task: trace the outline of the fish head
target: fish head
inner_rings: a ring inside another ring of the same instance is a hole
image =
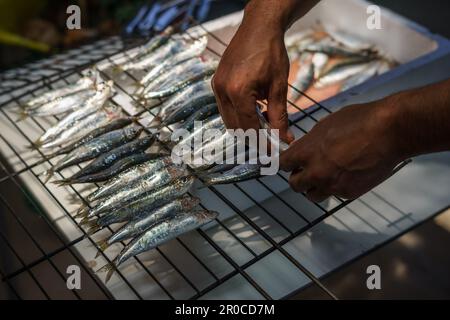
[[[180,189],[186,189],[188,190],[195,180],[195,177],[193,176],[188,175],[180,178],[175,182],[176,187]]]
[[[144,147],[150,147],[155,141],[156,140],[154,135],[150,134],[144,137],[140,140],[140,145]]]
[[[219,213],[215,211],[203,210],[198,210],[200,211],[196,211],[194,214],[198,220],[202,221],[202,223],[207,223],[215,219],[219,216]]]
[[[182,210],[188,211],[192,210],[195,207],[200,204],[200,199],[196,197],[192,197],[188,195],[186,195],[179,199],[182,208],[184,209]]]
[[[178,178],[183,177],[187,175],[187,172],[185,166],[181,166],[174,164],[173,165],[169,165],[166,169],[170,176],[172,180],[174,180]]]
[[[134,125],[136,126],[132,126],[125,129],[124,132],[126,137],[131,140],[137,137],[142,133],[143,129],[141,126]]]
[[[84,77],[90,80],[91,80],[94,85],[98,83],[101,80],[99,71],[94,67],[87,69],[84,73]]]

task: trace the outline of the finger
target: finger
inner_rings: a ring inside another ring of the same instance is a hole
[[[301,169],[302,170],[294,170],[291,175],[289,179],[289,184],[292,189],[296,192],[301,193],[306,192],[310,189],[314,187],[306,178],[306,176],[305,171]]]
[[[218,82],[215,77],[212,80],[211,85],[214,93],[216,97],[216,100],[218,107],[220,115],[221,115],[226,127],[230,129],[234,129],[238,127],[238,123],[234,108],[232,102],[228,98],[224,88],[221,86],[219,80]]]
[[[280,168],[286,172],[290,172],[301,167],[305,167],[307,162],[305,149],[304,146],[304,137],[292,143],[289,148],[285,151],[281,153],[280,158]]]
[[[246,130],[251,129],[260,130],[260,123],[256,111],[257,104],[256,103],[256,96],[249,94],[245,94],[247,95],[242,95],[238,97],[235,96],[231,98],[232,102],[234,106],[239,124],[239,128]]]
[[[269,91],[268,102],[268,111],[267,109],[268,119],[270,124],[273,129],[279,129],[280,138],[287,143],[291,143],[295,138],[293,134],[289,129],[289,122],[287,110],[287,94],[288,86],[286,81],[280,81],[273,84]]]
[[[226,127],[229,129],[236,129],[240,127],[239,122],[235,108],[231,101],[227,98],[224,98],[220,104],[219,111],[221,115]]]
[[[310,200],[317,203],[320,203],[331,197],[331,195],[324,191],[318,188],[312,188],[306,192],[306,197]]]

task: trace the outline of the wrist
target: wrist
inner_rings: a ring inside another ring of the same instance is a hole
[[[273,0],[251,0],[244,9],[244,17],[242,21],[242,25],[250,28],[254,28],[253,31],[263,30],[283,35],[291,24],[291,16],[294,9],[293,3],[297,1],[289,0],[285,1]]]
[[[384,146],[385,156],[393,159],[393,161],[400,162],[405,160],[411,157],[411,152],[407,143],[399,129],[401,120],[401,107],[399,104],[399,97],[395,95],[381,100],[374,103],[375,117],[380,136],[380,140]]]

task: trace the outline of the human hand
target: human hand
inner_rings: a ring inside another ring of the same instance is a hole
[[[278,129],[282,140],[289,143],[295,138],[289,130],[287,107],[287,98],[289,67],[289,61],[284,41],[284,30],[272,25],[256,25],[252,22],[244,21],[225,52],[213,80],[213,86],[218,102],[219,109],[226,126],[231,129],[259,129],[260,125],[256,113],[256,100],[267,100],[268,104],[267,113],[269,123],[273,129]]]
[[[321,202],[333,195],[346,199],[354,199],[366,193],[389,177],[395,168],[403,159],[396,146],[394,109],[385,101],[350,106],[328,116],[318,123],[306,136],[291,144],[290,148],[280,156],[280,167],[287,172],[292,172],[289,181],[292,188],[297,192],[305,192],[309,199],[316,202]]]

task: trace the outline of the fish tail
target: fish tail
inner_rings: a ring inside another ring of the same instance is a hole
[[[71,180],[67,179],[63,179],[63,180],[54,181],[53,183],[57,185],[58,186],[66,186],[72,184]]]
[[[95,258],[98,258],[101,254],[103,252],[110,246],[107,239],[106,240],[102,240],[96,243],[97,247],[98,247],[98,251]]]
[[[31,108],[33,108],[28,105],[29,104],[24,103],[26,104],[20,104],[18,107],[22,110],[26,110]]]
[[[29,117],[29,112],[26,110],[21,110],[16,112],[19,116],[20,117],[16,120],[19,122],[21,122],[25,120]]]
[[[91,222],[90,218],[86,216],[84,217],[83,217],[81,221],[78,223],[83,226],[88,226]]]
[[[83,204],[78,210],[76,214],[75,213],[74,218],[86,217],[89,209],[87,205]]]
[[[160,116],[156,115],[148,125],[148,128],[156,128],[160,129],[160,128],[162,124],[162,118]]]
[[[28,146],[25,147],[29,150],[36,150],[41,148],[43,144],[43,142],[39,139],[33,142]]]
[[[113,76],[116,76],[124,71],[123,67],[119,65],[116,65],[118,66],[114,66],[112,69],[112,72]]]
[[[137,90],[144,88],[144,86],[141,82],[137,81],[131,84],[131,86]]]
[[[132,117],[132,122],[136,124],[138,124],[138,122],[143,118],[136,116],[134,117]]]
[[[44,184],[48,183],[51,178],[52,178],[55,172],[53,168],[48,170],[47,170],[42,173],[41,175],[45,176],[44,180]]]
[[[105,279],[105,283],[109,282],[113,274],[116,270],[116,265],[115,267],[114,262],[110,262],[95,272],[97,273],[101,273],[105,272],[107,273]]]
[[[89,235],[92,235],[101,229],[101,228],[97,223],[96,221],[89,221],[85,224],[90,228],[87,230],[87,234]]]

